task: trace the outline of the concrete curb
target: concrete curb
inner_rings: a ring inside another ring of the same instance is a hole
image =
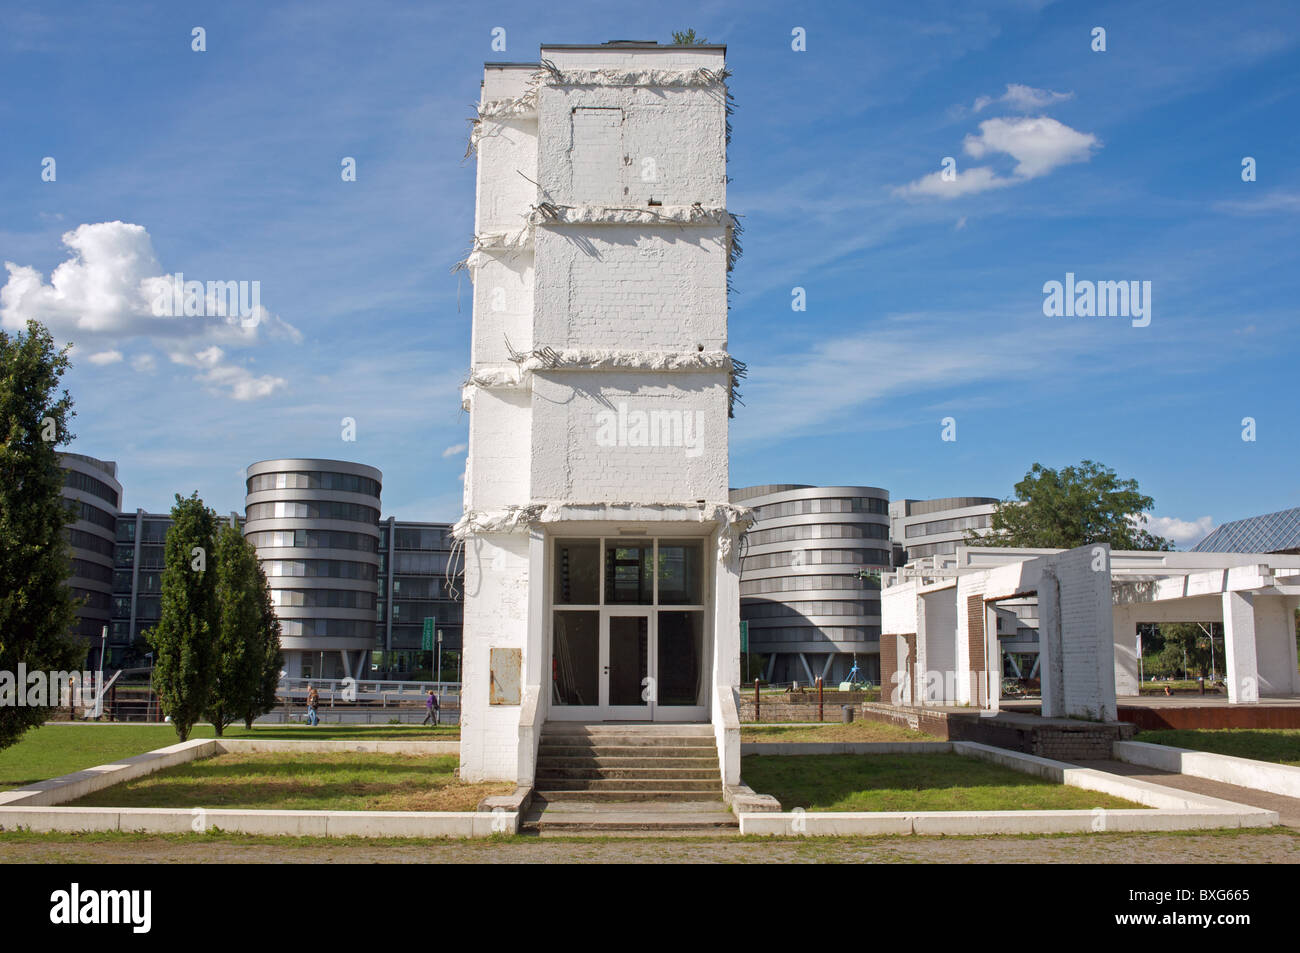
[[[945,812],[915,812],[838,813],[832,812],[740,814],[740,833],[779,836],[852,836],[919,835],[942,836],[1118,832],[1193,830],[1269,826],[1277,820],[1229,812],[1186,810],[1128,810],[1063,811]]]
[[[1114,743],[1113,750],[1116,759],[1128,763],[1258,790],[1289,797],[1300,798],[1300,767],[1143,742],[1127,741]]]

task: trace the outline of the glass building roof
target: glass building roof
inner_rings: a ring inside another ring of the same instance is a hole
[[[1300,549],[1300,507],[1226,523],[1218,527],[1192,548],[1192,552],[1244,552],[1275,553]]]

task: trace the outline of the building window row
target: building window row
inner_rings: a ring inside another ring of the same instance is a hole
[[[399,550],[421,550],[430,551],[447,550],[449,546],[449,531],[441,528],[396,527],[394,535],[394,549]],[[384,527],[384,541],[387,541],[386,527]]]
[[[247,507],[247,521],[282,518],[328,519],[346,520],[374,525],[379,522],[379,511],[374,508],[358,504],[336,501],[274,501],[252,504]]]
[[[448,552],[431,552],[408,551],[394,553],[393,572],[420,575],[433,575],[445,573],[449,557]],[[387,574],[387,553],[380,552],[381,574]]]
[[[848,524],[826,523],[790,526],[751,530],[746,537],[749,544],[755,546],[809,539],[837,539],[841,538],[858,539],[887,539],[889,535],[888,526],[882,523],[852,523]]]
[[[957,546],[962,542],[957,540],[946,541],[907,547],[907,558],[911,560],[934,555],[951,555],[956,553]]]
[[[79,490],[90,493],[106,501],[115,509],[120,505],[117,491],[109,485],[95,478],[81,472],[69,469],[64,471],[65,476],[64,483],[65,487]]]
[[[376,596],[372,592],[356,590],[320,589],[271,589],[271,603],[277,607],[319,607],[330,608],[373,609],[376,604]]]
[[[111,531],[115,530],[118,522],[115,515],[81,500],[69,500],[69,522],[74,522],[78,520],[83,520],[94,524]]]
[[[73,548],[97,553],[111,557],[114,553],[114,544],[109,540],[101,536],[76,529],[68,528],[66,532],[69,545]]]
[[[111,585],[113,581],[113,572],[112,568],[84,560],[73,558],[72,563],[72,576],[101,582],[106,585]]]
[[[371,639],[374,634],[374,623],[370,621],[331,619],[280,619],[282,636],[297,637],[362,638]]]
[[[872,497],[853,497],[851,498],[816,498],[787,501],[763,505],[755,508],[755,516],[757,521],[789,516],[825,513],[870,513],[888,515],[888,500]]]
[[[257,532],[249,534],[246,538],[257,548],[309,548],[358,550],[373,553],[378,551],[377,539],[371,535],[338,531],[297,529]]]
[[[325,577],[373,580],[377,579],[377,567],[370,564],[339,560],[291,560],[270,559],[260,562],[267,577]]]
[[[855,574],[809,575],[788,576],[751,580],[743,580],[740,584],[740,595],[758,595],[766,593],[825,589],[878,591],[880,587],[879,581],[871,578],[862,579]]]
[[[247,479],[247,488],[249,493],[265,490],[278,489],[312,489],[333,490],[359,493],[378,498],[381,490],[381,483],[368,477],[325,471],[308,471],[306,472],[282,472],[258,474]]]
[[[409,599],[449,600],[453,598],[451,592],[452,585],[445,579],[434,576],[421,578],[417,577],[405,578],[395,576],[393,580],[393,593],[395,597],[399,596]],[[381,574],[379,581],[379,594],[384,595],[386,591],[386,577]]]
[[[755,570],[811,565],[842,565],[885,566],[889,564],[889,555],[885,550],[871,549],[811,549],[746,556],[744,560],[744,569]]]
[[[741,609],[742,617],[747,620],[776,618],[843,615],[852,616],[878,615],[880,610],[876,602],[841,600],[812,600],[788,603],[772,602],[751,602],[742,604]]]
[[[823,638],[837,642],[866,642],[878,640],[880,636],[880,626],[795,626],[752,629],[751,634],[751,642],[760,642],[765,645],[770,643],[822,641]]]
[[[988,528],[992,525],[992,514],[980,514],[971,516],[911,524],[906,527],[904,536],[908,539],[938,534],[968,530]]]

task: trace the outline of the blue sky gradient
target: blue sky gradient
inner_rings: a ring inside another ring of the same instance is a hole
[[[1141,482],[1162,528],[1187,546],[1217,523],[1299,504],[1300,415],[1296,414],[1300,112],[1300,7],[1289,3],[890,3],[422,4],[80,3],[7,12],[0,47],[0,258],[49,286],[54,269],[75,257],[61,237],[81,226],[121,221],[143,227],[159,270],[201,280],[258,280],[271,320],[252,337],[190,336],[130,314],[97,331],[67,324],[80,292],[114,315],[106,272],[131,269],[115,234],[81,252],[82,275],[57,302],[0,273],[0,319],[8,330],[29,314],[50,320],[59,340],[74,340],[75,451],[118,460],[128,508],[167,509],[173,493],[196,490],[220,512],[242,508],[244,466],[265,457],[316,456],[357,460],[383,469],[385,515],[450,521],[459,516],[467,421],[458,401],[469,358],[470,286],[450,268],[466,254],[473,231],[475,163],[461,161],[484,60],[536,61],[539,44],[659,39],[685,27],[727,47],[735,99],[729,204],[746,226],[730,321],[730,349],[751,368],[732,429],[731,484],[786,482],[882,485],[894,496],[1005,495],[1035,461],[1054,467],[1094,458]],[[1070,272],[1082,279],[1151,281],[1153,319],[1044,317],[1042,285]],[[1083,146],[1038,158],[998,149],[994,132],[1028,122]],[[962,189],[908,190],[937,171],[944,156],[954,156]],[[341,157],[357,158],[357,182],[340,180]],[[207,52],[191,51],[192,27],[206,28]],[[356,418],[357,441],[341,440],[341,418]],[[1257,181],[1242,181],[1242,157],[1256,158]],[[506,28],[506,53],[491,50],[493,27]],[[57,181],[41,181],[45,156],[57,159]],[[943,417],[956,418],[957,440],[941,440]],[[791,50],[792,28],[805,28],[807,51]],[[805,288],[807,311],[791,310],[792,288]],[[1257,440],[1242,441],[1242,418],[1255,418]],[[1095,26],[1106,28],[1106,52],[1091,49]]]

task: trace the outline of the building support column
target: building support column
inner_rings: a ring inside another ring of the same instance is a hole
[[[1248,704],[1257,703],[1259,699],[1258,664],[1256,646],[1254,597],[1248,593],[1230,591],[1223,594],[1224,651],[1227,674],[1228,699],[1230,704]]]

